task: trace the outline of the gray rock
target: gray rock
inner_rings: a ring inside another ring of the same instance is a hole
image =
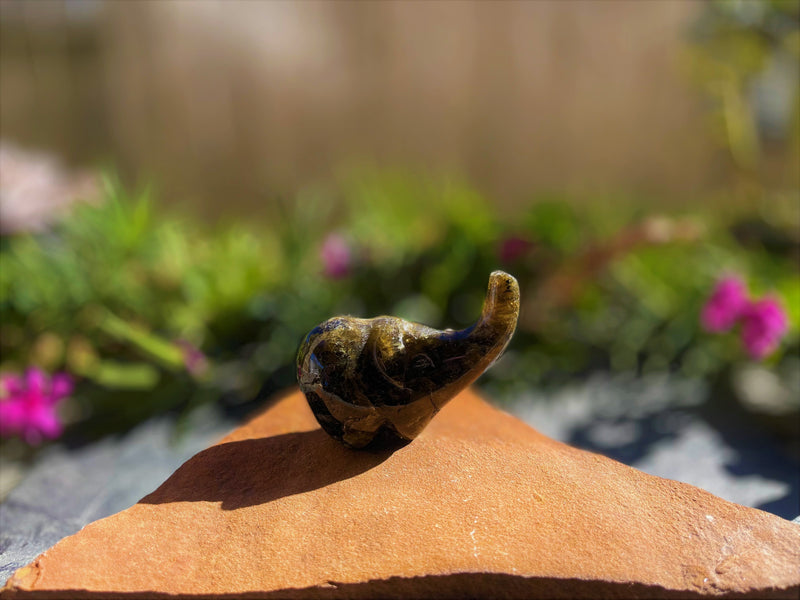
[[[794,518],[800,503],[800,483],[797,476],[800,465],[768,432],[755,427],[749,415],[730,398],[730,404],[712,405],[711,390],[704,382],[666,375],[633,376],[597,374],[580,383],[549,392],[528,392],[510,399],[503,405],[506,409],[542,432],[561,441],[608,456],[651,474],[692,484],[730,501],[768,511],[788,519]],[[492,396],[502,401],[502,396],[496,393]]]
[[[64,537],[74,534],[87,524],[125,509],[156,488],[181,464],[233,428],[236,424],[226,419],[214,408],[205,408],[193,414],[186,435],[174,438],[174,419],[166,417],[151,419],[123,436],[111,436],[86,447],[70,450],[60,445],[49,447],[38,459],[36,464],[19,485],[11,491],[0,508],[0,582],[5,582],[17,568],[23,566]]]

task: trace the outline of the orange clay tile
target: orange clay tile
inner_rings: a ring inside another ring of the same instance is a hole
[[[609,459],[556,442],[488,404],[468,388],[447,405],[415,441],[391,454],[347,449],[320,430],[301,392],[293,391],[218,443],[187,461],[161,487],[129,509],[89,525],[39,556],[32,564],[17,571],[0,594],[1,598],[251,598],[657,598],[712,597],[797,598],[800,591],[800,526],[770,514],[728,502],[690,485],[651,476]]]

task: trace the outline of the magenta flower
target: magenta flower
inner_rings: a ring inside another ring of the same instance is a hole
[[[62,433],[63,427],[55,410],[58,403],[72,392],[73,386],[71,377],[64,373],[56,374],[51,378],[37,368],[30,368],[23,377],[18,375],[8,374],[0,377],[0,435],[4,437],[16,435],[22,438],[29,444],[34,445],[40,443],[43,438],[54,439]]]
[[[499,258],[502,263],[507,264],[516,261],[528,252],[534,245],[531,241],[525,238],[517,236],[511,236],[501,241],[498,251]]]
[[[701,314],[701,323],[707,331],[716,333],[729,330],[742,316],[748,305],[747,291],[744,283],[736,277],[726,277],[717,284],[710,298],[703,308]]]
[[[202,377],[208,371],[209,365],[209,361],[203,352],[194,345],[187,341],[180,339],[177,343],[182,350],[183,354],[184,364],[188,373],[194,377]]]
[[[754,359],[761,359],[769,355],[777,348],[781,338],[786,332],[788,328],[788,317],[776,297],[767,297],[748,304],[742,315],[742,341],[749,355]]]
[[[333,279],[340,279],[349,275],[352,265],[352,257],[350,247],[345,239],[339,234],[331,233],[325,239],[320,249],[320,255],[323,265],[323,272],[326,277]]]
[[[779,301],[774,297],[767,296],[759,300],[748,300],[746,286],[739,278],[727,277],[718,283],[711,297],[702,310],[701,321],[706,330],[713,332],[726,331],[741,321],[741,337],[743,345],[751,358],[758,360],[764,358],[777,349],[781,339],[788,329],[788,318]]]

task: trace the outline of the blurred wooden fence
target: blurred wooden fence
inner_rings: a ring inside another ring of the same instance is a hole
[[[681,70],[682,35],[699,7],[689,2],[246,2],[98,2],[2,2],[2,55],[0,66],[2,135],[24,144],[49,147],[78,162],[107,158],[130,177],[155,177],[166,196],[250,211],[276,192],[291,192],[304,183],[332,178],[342,166],[361,161],[437,173],[464,173],[506,208],[525,200],[531,192],[561,188],[577,192],[618,189],[675,197],[695,192],[719,176],[698,99]]]

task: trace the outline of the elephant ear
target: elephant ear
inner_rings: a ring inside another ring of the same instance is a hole
[[[513,335],[519,314],[520,300],[518,283],[513,276],[496,270],[490,275],[487,293],[481,315],[475,325],[463,330],[439,330],[394,317],[383,316],[365,320],[347,316],[333,318],[314,328],[301,344],[297,360],[299,384],[322,428],[334,438],[353,448],[397,447],[413,440],[448,401],[479,377],[501,354]]]

